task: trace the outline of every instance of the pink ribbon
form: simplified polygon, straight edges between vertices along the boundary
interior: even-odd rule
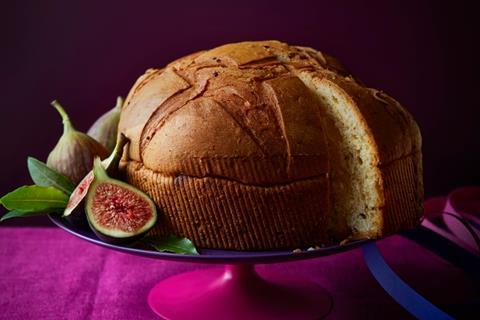
[[[480,256],[480,187],[463,187],[454,190],[446,197],[441,197],[431,198],[425,201],[424,206],[424,218],[421,225],[429,229],[452,242],[476,256]]]

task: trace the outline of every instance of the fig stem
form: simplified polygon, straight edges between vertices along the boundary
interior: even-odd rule
[[[75,130],[68,115],[65,111],[63,107],[61,105],[57,100],[55,100],[51,102],[51,105],[58,111],[62,118],[62,120],[64,127],[64,133]]]
[[[99,157],[95,157],[94,163],[94,167],[93,172],[94,170],[94,176],[95,180],[99,181],[100,180],[105,180],[109,179],[109,177],[105,169],[102,164],[101,160]]]
[[[124,147],[129,140],[123,133],[119,133],[121,134],[118,136],[116,144],[112,153],[112,154],[121,156],[123,152],[121,152]]]
[[[120,133],[120,134],[117,139],[116,145],[115,145],[114,149],[106,161],[107,163],[107,168],[108,168],[110,164],[116,162],[122,157],[123,153],[123,149],[126,144],[129,140],[123,133]]]
[[[122,97],[120,96],[118,96],[116,102],[115,109],[120,110],[122,109],[124,101]]]

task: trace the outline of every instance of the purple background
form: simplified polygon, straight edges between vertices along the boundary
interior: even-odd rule
[[[101,1],[25,1],[2,3],[0,24],[2,47],[0,53],[2,98],[0,135],[2,139],[2,164],[0,168],[0,194],[5,193],[18,185],[30,183],[26,167],[26,158],[29,154],[44,161],[61,134],[60,118],[48,102],[58,98],[67,109],[78,129],[86,130],[98,116],[113,106],[117,95],[125,96],[136,78],[149,67],[160,67],[179,56],[225,43],[246,40],[278,39],[290,43],[314,47],[338,57],[355,74],[370,86],[387,91],[407,107],[419,123],[423,136],[426,195],[444,194],[458,185],[480,184],[480,160],[478,96],[479,73],[477,59],[479,53],[475,44],[479,38],[474,8],[461,1],[447,4],[434,1],[240,1],[234,4],[228,1],[217,2],[201,1],[142,1],[125,3]]]

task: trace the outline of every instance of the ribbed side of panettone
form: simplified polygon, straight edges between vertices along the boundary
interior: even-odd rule
[[[422,167],[421,153],[418,152],[403,158],[398,159],[380,168],[384,185],[385,205],[384,209],[382,234],[376,236],[382,236],[403,230],[407,230],[417,226],[423,214],[423,190]]]
[[[145,168],[139,162],[129,162],[126,168],[127,180],[150,195],[160,209],[159,219],[152,233],[158,235],[174,234],[187,237],[199,247],[244,250],[260,250],[303,247],[319,245],[326,241],[326,220],[328,212],[328,184],[325,176],[268,187],[247,185],[228,179],[207,177],[201,178],[182,176],[165,176]]]

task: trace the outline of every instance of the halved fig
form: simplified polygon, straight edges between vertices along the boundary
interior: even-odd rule
[[[82,201],[86,195],[91,184],[94,179],[93,169],[86,175],[76,187],[70,196],[69,200],[62,216],[66,218],[73,224],[82,224],[80,220],[84,220],[84,216],[82,212],[81,217],[71,216],[71,215],[74,210]],[[123,153],[123,149],[128,140],[123,134],[120,134],[117,140],[115,147],[113,151],[108,158],[102,161],[102,165],[106,170],[108,174],[113,176],[117,175],[119,163]]]
[[[121,181],[110,178],[101,163],[100,159],[96,158],[94,164],[94,179],[88,190],[85,207],[89,224],[98,237],[105,241],[113,243],[122,243],[136,240],[153,227],[157,219],[157,214],[155,205],[151,199],[144,193],[136,188]]]

